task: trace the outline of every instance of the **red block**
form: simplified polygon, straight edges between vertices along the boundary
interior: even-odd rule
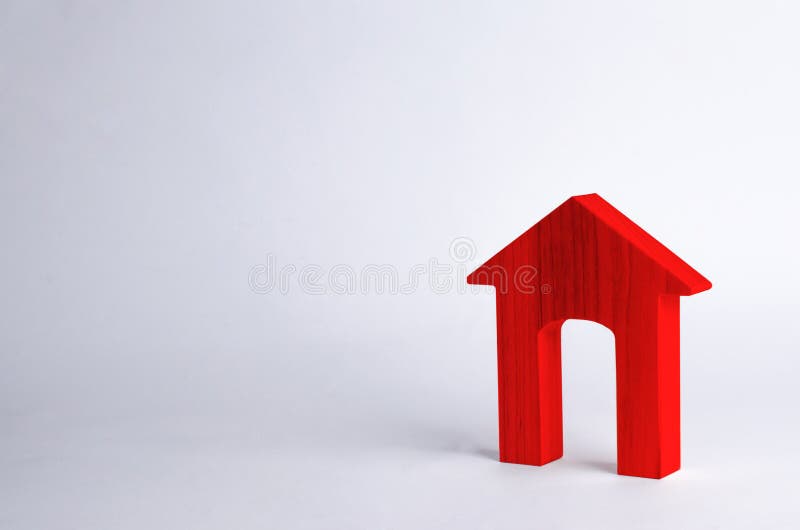
[[[680,468],[680,413],[679,296],[688,296],[711,288],[710,282],[597,194],[573,196],[467,277],[469,284],[492,285],[496,288],[497,314],[500,461],[541,466],[563,456],[561,373],[561,326],[567,318],[595,321],[611,329],[615,336],[616,352],[617,423],[617,468],[619,474],[660,479]]]

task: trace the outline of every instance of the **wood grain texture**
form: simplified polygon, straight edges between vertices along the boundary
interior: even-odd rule
[[[595,193],[570,198],[467,277],[469,284],[493,285],[496,289],[497,321],[500,461],[540,466],[563,456],[561,376],[561,325],[568,319],[584,319],[602,324],[614,332],[616,353],[617,429],[617,469],[620,474],[661,479],[680,468],[680,380],[679,297],[710,289],[710,282]]]

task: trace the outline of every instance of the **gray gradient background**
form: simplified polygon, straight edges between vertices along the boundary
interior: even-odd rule
[[[800,5],[791,1],[549,2],[149,2],[1,1],[0,15],[0,528],[11,530],[88,529],[241,529],[790,528],[798,516],[798,318],[797,181],[800,171]],[[272,253],[279,265],[392,264],[402,273],[434,256],[445,264],[451,239],[466,235],[477,243],[477,265],[571,194],[599,192],[712,280],[714,289],[682,302],[683,470],[661,481],[615,476],[613,336],[598,324],[569,322],[564,335],[565,458],[543,468],[497,464],[494,301],[490,291],[437,293],[424,283],[412,294],[309,295],[294,285],[288,293],[254,294],[248,286],[248,272]]]

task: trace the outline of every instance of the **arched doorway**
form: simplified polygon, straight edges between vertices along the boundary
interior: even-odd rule
[[[615,336],[609,328],[589,320],[569,319],[564,322],[561,328],[564,446],[564,461],[616,472],[616,393]]]

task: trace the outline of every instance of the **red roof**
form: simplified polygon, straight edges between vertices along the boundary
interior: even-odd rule
[[[663,269],[670,275],[683,287],[678,294],[687,295],[695,294],[710,289],[711,282],[613,206],[596,193],[571,197],[563,204],[559,208],[572,202],[576,203],[593,215],[595,219],[620,236]],[[512,247],[514,243],[536,228],[538,224],[518,238],[469,275],[467,279],[467,283],[484,283],[478,275],[482,268],[492,266],[497,258]]]

